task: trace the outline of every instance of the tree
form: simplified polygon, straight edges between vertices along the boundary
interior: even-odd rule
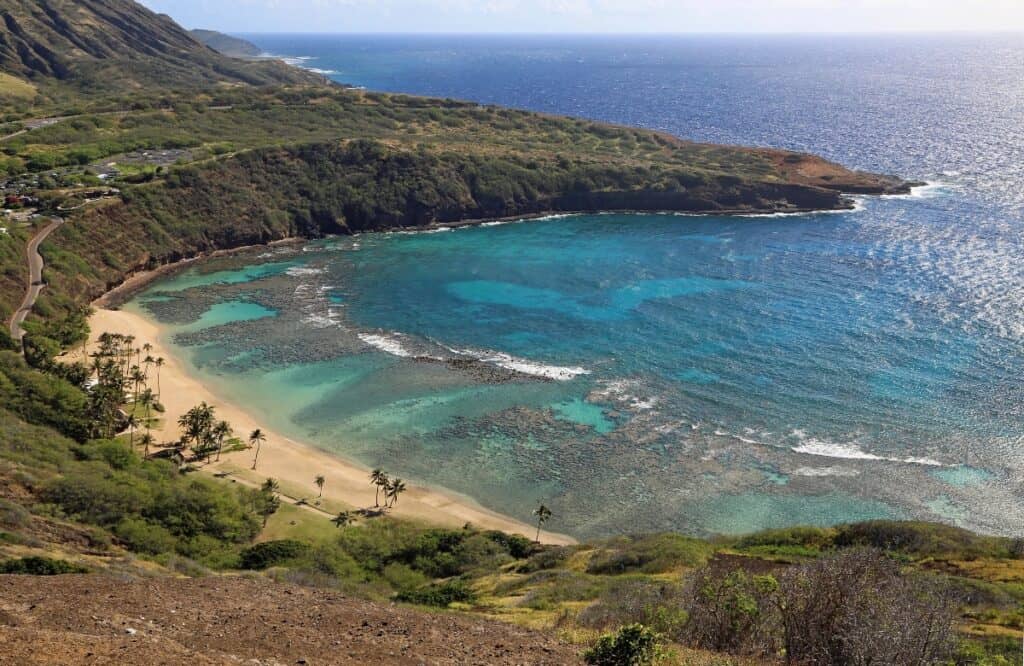
[[[134,435],[137,428],[138,428],[139,422],[137,418],[134,413],[128,415],[125,423],[130,435],[130,448],[134,449]]]
[[[141,384],[145,381],[145,377],[141,370],[138,366],[132,366],[130,377],[133,384],[133,401],[138,402]]]
[[[151,418],[151,409],[155,399],[153,392],[147,388],[140,393],[138,400],[139,404],[145,407],[146,411],[146,416],[147,426],[148,428],[148,423]]]
[[[539,543],[540,539],[540,532],[542,527],[553,515],[552,511],[542,503],[538,508],[533,511],[533,515],[537,517],[537,532],[535,541]]]
[[[387,486],[389,482],[388,475],[378,468],[373,470],[370,475],[371,482],[376,486],[375,493],[375,507],[379,507],[379,494],[381,489]]]
[[[323,475],[317,475],[315,478],[315,483],[319,490],[319,494],[318,497],[322,497],[323,489],[326,480]]]
[[[214,423],[215,410],[204,401],[200,404],[179,417],[178,424],[183,430],[182,441],[183,445],[193,444],[193,449],[199,455],[204,455],[210,451],[213,437],[211,433]]]
[[[150,446],[155,443],[155,439],[151,433],[147,432],[140,437],[140,443],[144,448],[144,457],[148,458]]]
[[[354,522],[354,518],[349,511],[342,511],[330,520],[339,528],[345,527]]]
[[[229,437],[233,434],[233,430],[229,423],[223,420],[218,422],[213,428],[212,436],[216,439],[217,445],[217,455],[216,460],[219,461],[225,439]]]
[[[386,500],[390,499],[390,503],[386,503],[386,507],[393,507],[396,503],[399,495],[406,491],[406,487],[404,483],[401,479],[396,479],[387,485]]]
[[[262,430],[257,428],[250,435],[248,440],[250,447],[255,446],[256,450],[252,467],[253,471],[256,469],[259,455],[262,443],[266,441],[266,437]]]
[[[270,516],[277,512],[281,504],[280,497],[278,496],[279,488],[278,482],[274,479],[268,478],[261,487],[255,498],[255,507],[256,513],[262,516],[263,524],[265,528]]]
[[[155,358],[154,364],[156,368],[157,392],[157,399],[159,400],[162,395],[160,385],[160,370],[163,366],[165,362],[162,357]]]

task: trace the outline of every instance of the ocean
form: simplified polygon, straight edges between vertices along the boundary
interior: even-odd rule
[[[415,481],[463,492],[492,509],[526,520],[540,500],[556,513],[549,528],[579,537],[658,530],[732,534],[772,527],[883,518],[935,520],[1001,535],[1024,533],[1024,119],[1024,35],[916,35],[801,37],[320,36],[246,35],[266,51],[369,89],[458,98],[640,126],[708,142],[775,146],[818,153],[846,165],[929,182],[910,196],[860,199],[855,212],[776,217],[703,217],[660,215],[569,216],[432,233],[393,233],[324,240],[212,260],[154,285],[129,305],[162,324],[178,352],[221,394],[267,417],[268,425],[323,448]]]

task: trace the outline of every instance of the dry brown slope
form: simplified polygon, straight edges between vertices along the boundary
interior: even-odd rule
[[[141,666],[160,664],[566,664],[581,663],[575,649],[547,634],[451,613],[429,613],[408,608],[348,598],[340,593],[239,578],[211,577],[200,579],[159,578],[129,581],[106,575],[39,577],[0,575],[0,665],[73,664],[131,664]]]

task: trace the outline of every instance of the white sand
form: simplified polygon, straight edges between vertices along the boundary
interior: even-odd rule
[[[162,339],[160,327],[140,316],[129,312],[98,308],[89,322],[93,337],[90,349],[101,332],[134,335],[137,346],[147,342],[153,345],[152,357],[164,357],[165,363],[160,371],[161,401],[165,408],[161,428],[152,431],[158,442],[176,441],[180,434],[176,425],[179,416],[203,401],[215,407],[217,418],[228,421],[243,439],[254,429],[261,428],[268,438],[261,451],[257,471],[249,472],[254,455],[250,450],[222,455],[221,462],[203,466],[204,473],[228,472],[249,483],[268,477],[277,479],[286,493],[293,488],[308,489],[307,497],[313,498],[317,495],[313,480],[316,475],[325,476],[324,500],[333,504],[342,503],[353,508],[373,508],[375,487],[369,482],[369,469],[284,436],[265,427],[258,417],[212,393],[209,388],[188,373],[185,365],[173,355]],[[408,488],[392,510],[392,515],[447,527],[460,527],[469,523],[479,528],[499,530],[534,537],[535,527],[481,507],[470,499],[442,491],[407,484]],[[542,532],[540,541],[551,544],[573,544],[574,540],[562,534]],[[68,354],[74,361],[77,351]]]

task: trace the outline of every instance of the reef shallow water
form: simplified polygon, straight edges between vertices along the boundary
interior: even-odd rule
[[[704,533],[882,517],[940,520],[1002,535],[1024,533],[1024,387],[1024,44],[1017,35],[523,37],[519,36],[260,36],[252,38],[268,52],[305,56],[340,80],[382,90],[459,98],[636,125],[708,142],[773,146],[818,153],[848,166],[932,182],[909,196],[862,199],[856,211],[817,215],[738,218],[635,215],[575,216],[423,234],[384,234],[322,241],[214,260],[155,285],[132,305],[164,324],[179,350],[221,394],[259,411],[283,431],[355,459],[471,495],[489,507],[526,519],[539,499],[556,510],[551,529],[580,536],[662,529]],[[252,304],[238,311],[211,309],[226,302]]]
[[[1022,427],[1006,408],[1022,365],[1016,343],[923,300],[923,271],[883,255],[899,251],[907,225],[880,226],[898,213],[951,196],[935,190],[928,197],[866,200],[860,212],[780,218],[748,218],[629,215],[574,216],[437,233],[395,233],[331,239],[205,262],[148,288],[132,305],[164,324],[176,348],[226,397],[266,415],[275,427],[342,455],[472,496],[487,506],[523,518],[540,499],[558,508],[560,528],[581,537],[631,529],[734,533],[796,523],[831,523],[877,517],[933,519],[1001,533],[1024,525],[1024,509],[1014,491],[1013,454]]]

